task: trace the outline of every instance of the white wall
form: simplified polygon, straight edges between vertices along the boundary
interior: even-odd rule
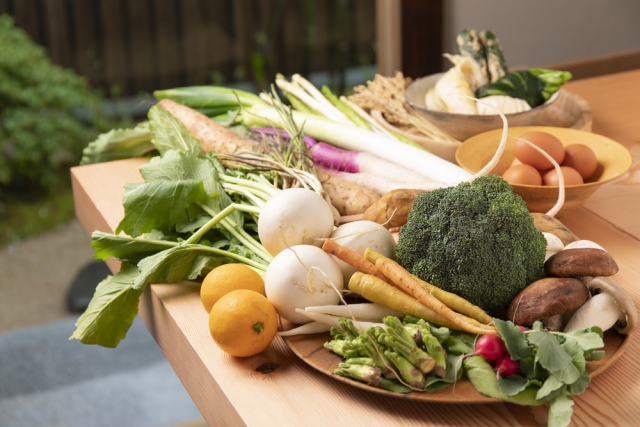
[[[500,40],[509,67],[535,67],[640,49],[640,0],[456,0],[445,0],[444,52],[455,53],[455,35],[465,28],[486,29],[492,30]]]

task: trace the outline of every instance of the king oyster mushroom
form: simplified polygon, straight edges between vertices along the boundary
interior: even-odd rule
[[[593,326],[599,326],[604,332],[612,327],[622,334],[628,334],[632,332],[637,322],[638,313],[631,298],[618,282],[608,277],[595,277],[587,285],[592,297],[574,313],[564,329],[564,332],[569,332]]]

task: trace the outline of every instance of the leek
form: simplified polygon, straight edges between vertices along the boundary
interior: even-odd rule
[[[419,148],[400,142],[392,136],[386,136],[320,116],[292,110],[293,121],[299,129],[304,127],[304,133],[316,139],[330,143],[335,146],[346,150],[367,152],[414,171],[437,183],[453,184],[469,180],[473,175],[458,166]],[[248,127],[284,127],[285,123],[283,118],[275,108],[262,101],[258,96],[239,90],[213,86],[170,89],[154,92],[157,97],[172,99],[190,106],[203,106],[212,107],[231,104],[234,99],[235,104],[229,107],[230,110],[240,108],[240,114],[235,118]]]

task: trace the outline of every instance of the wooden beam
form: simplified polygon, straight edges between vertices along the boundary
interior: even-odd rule
[[[417,78],[442,71],[443,35],[444,0],[402,0],[401,23],[402,70],[406,76]]]
[[[385,76],[389,76],[394,75],[395,71],[402,70],[402,39],[401,28],[402,24],[401,19],[402,5],[401,0],[376,0],[376,30],[377,52],[377,63],[378,73]]]
[[[558,63],[546,66],[544,68],[569,71],[573,74],[573,79],[576,80],[632,70],[640,68],[640,50],[633,50],[631,51],[621,52],[612,54],[582,59],[568,62]]]

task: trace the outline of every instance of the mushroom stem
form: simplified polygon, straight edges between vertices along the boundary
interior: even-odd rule
[[[591,298],[581,307],[573,315],[564,329],[565,334],[579,329],[595,326],[599,326],[604,332],[609,329],[618,321],[624,322],[626,318],[625,314],[620,309],[614,298],[609,293],[600,293]]]

